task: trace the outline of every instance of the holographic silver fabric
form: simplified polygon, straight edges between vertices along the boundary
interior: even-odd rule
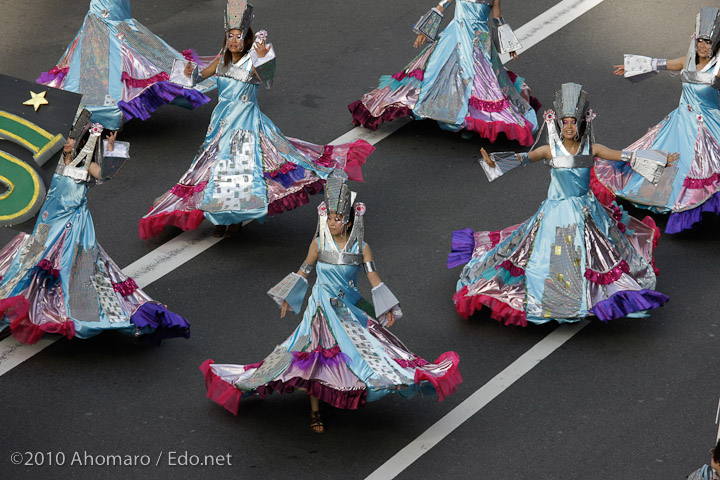
[[[431,118],[443,123],[455,124],[459,114],[465,107],[467,101],[466,94],[470,80],[460,65],[458,48],[456,48],[446,61],[438,76],[438,80],[432,84],[423,102],[416,106],[414,113],[421,118]]]
[[[92,282],[92,278],[95,274],[95,264],[97,261],[98,253],[97,249],[92,248],[86,251],[79,243],[75,249],[70,274],[69,291],[73,293],[69,297],[68,302],[70,316],[78,320],[86,322],[97,322],[100,320],[99,313],[98,294]]]
[[[83,105],[103,105],[109,90],[109,40],[108,31],[101,19],[92,14],[88,14],[84,26],[84,35],[80,49],[80,62],[79,91],[83,96],[82,101]]]
[[[160,67],[164,72],[171,72],[173,63],[177,55],[153,33],[136,20],[133,20],[133,27],[126,22],[120,22],[116,27],[119,34],[122,35],[123,40],[129,44],[131,48],[139,53],[155,65]]]
[[[548,276],[545,280],[542,302],[543,311],[543,318],[572,318],[581,316],[584,287],[584,279],[581,267],[583,253],[581,247],[575,245],[575,235],[577,231],[577,224],[571,224],[564,227],[556,227],[555,241],[551,244],[551,250]]]

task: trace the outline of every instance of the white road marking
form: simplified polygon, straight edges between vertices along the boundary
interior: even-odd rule
[[[493,400],[510,386],[571,338],[589,323],[588,319],[575,324],[565,324],[560,326],[515,361],[446,415],[439,420],[416,439],[401,450],[367,477],[366,480],[388,480],[396,477],[405,469]]]
[[[716,441],[720,440],[720,426],[719,422],[720,418],[720,401],[719,399],[716,415],[716,424],[719,424]]]

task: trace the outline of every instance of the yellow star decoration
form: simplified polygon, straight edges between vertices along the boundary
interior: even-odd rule
[[[45,97],[47,91],[44,91],[39,94],[31,91],[31,99],[27,100],[22,104],[26,105],[33,106],[35,111],[39,109],[41,105],[45,105],[50,104]]]

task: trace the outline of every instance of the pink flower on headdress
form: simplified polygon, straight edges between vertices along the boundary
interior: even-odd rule
[[[355,211],[356,215],[360,216],[364,215],[366,211],[366,207],[364,203],[360,202],[356,202],[355,205]]]
[[[318,207],[318,215],[322,217],[327,216],[327,208],[325,202],[321,202],[319,206]]]
[[[544,118],[545,122],[549,122],[554,120],[555,118],[555,113],[553,110],[547,109],[544,114]]]
[[[590,121],[594,120],[594,119],[596,116],[595,112],[591,109],[589,109],[586,113],[585,118],[586,116],[586,121],[590,122]]]
[[[93,135],[98,136],[102,133],[103,129],[102,125],[98,123],[92,124],[92,125],[90,129],[90,134]]]
[[[261,42],[267,39],[268,34],[266,30],[259,30],[255,35],[255,37],[256,41]]]

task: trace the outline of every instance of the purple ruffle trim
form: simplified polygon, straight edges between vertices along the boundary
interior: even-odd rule
[[[639,291],[621,291],[614,294],[609,298],[594,305],[590,312],[598,317],[601,321],[606,322],[610,320],[624,317],[632,313],[657,308],[664,305],[670,298],[656,291],[644,289]]]
[[[471,228],[466,228],[461,230],[455,231],[452,234],[451,252],[448,256],[447,263],[447,268],[450,269],[466,263],[471,260],[474,247],[474,232]]]
[[[136,283],[132,278],[128,278],[128,279],[122,282],[113,284],[113,289],[117,292],[124,296],[130,295],[138,289],[138,285]]]
[[[365,106],[360,99],[354,102],[348,105],[348,107],[353,117],[353,123],[357,126],[363,125],[362,126],[371,130],[376,130],[381,123],[390,121],[396,118],[411,116],[411,109],[407,107],[397,107],[391,106],[387,107],[383,113],[378,117],[373,116]]]
[[[149,119],[152,113],[161,106],[170,103],[179,97],[184,97],[188,101],[192,108],[196,108],[210,101],[210,98],[198,91],[193,89],[187,89],[179,85],[169,82],[162,81],[154,84],[145,89],[142,93],[128,102],[121,101],[117,103],[124,116],[126,121],[136,118],[143,120]]]
[[[702,212],[720,214],[720,198],[718,194],[714,194],[704,203],[692,209],[681,212],[672,213],[669,217],[665,230],[666,233],[677,233],[691,228],[696,224],[701,223],[702,219]]]
[[[147,339],[152,344],[159,345],[163,339],[178,337],[190,338],[190,332],[189,330],[190,324],[185,318],[175,313],[168,310],[161,305],[154,303],[145,303],[131,316],[130,322],[140,329],[147,327],[153,328],[154,332],[147,335],[143,335],[143,339]]]
[[[69,70],[69,66],[61,69],[56,66],[47,72],[42,72],[40,76],[36,79],[36,83],[41,84],[48,84],[56,80],[58,81],[58,84],[61,83]]]
[[[517,277],[524,276],[525,272],[524,268],[514,265],[508,258],[499,265],[495,267],[497,271],[497,269],[502,268],[508,271],[513,277]]]
[[[268,206],[268,216],[272,216],[295,208],[309,203],[309,196],[321,192],[323,188],[325,180],[318,180],[318,181],[305,185],[302,189],[271,202]]]
[[[288,162],[279,169],[271,172],[265,172],[264,176],[281,184],[284,188],[288,188],[298,181],[302,180],[305,176],[305,169],[302,167]],[[294,168],[283,168],[287,165],[290,165]]]
[[[350,359],[346,354],[342,353],[339,346],[335,345],[332,349],[326,349],[319,346],[310,352],[305,352],[297,351],[293,352],[293,356],[292,365],[293,365],[304,371],[311,369],[318,363],[322,366],[332,368],[340,364],[346,364],[350,363]]]
[[[625,260],[621,260],[621,262],[615,267],[604,273],[598,272],[587,268],[584,275],[588,280],[596,284],[607,285],[615,282],[625,273],[631,272],[629,266]]]

